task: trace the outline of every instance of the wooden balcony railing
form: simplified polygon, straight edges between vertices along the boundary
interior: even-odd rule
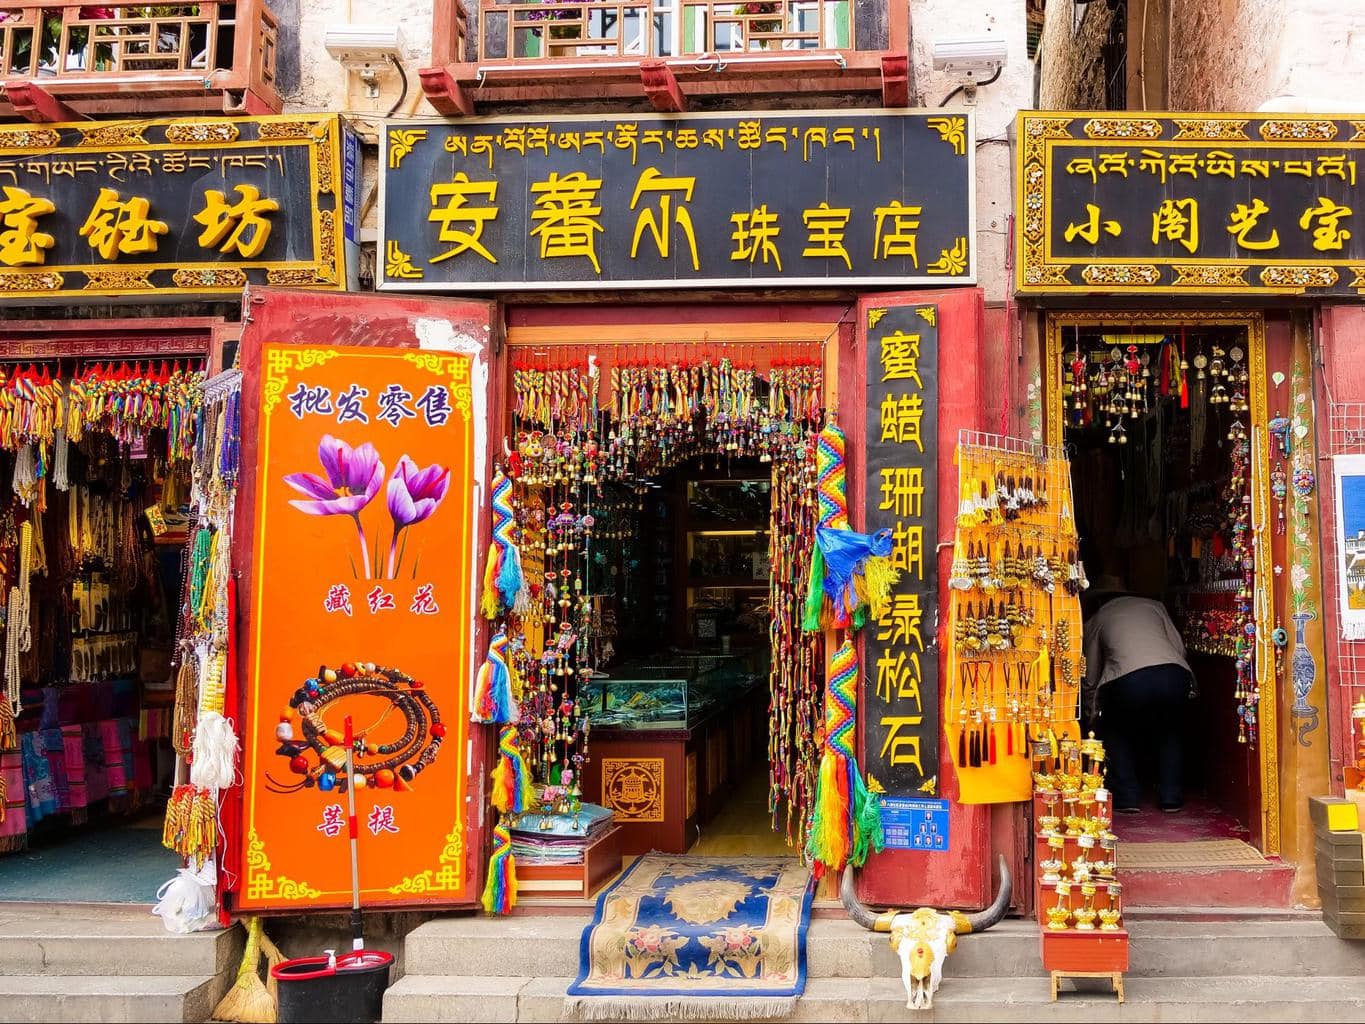
[[[540,61],[569,58],[662,58],[778,51],[837,51],[855,49],[851,0],[682,0],[592,0],[585,2],[506,3],[484,0],[480,10],[480,63]]]
[[[10,105],[19,110],[32,85],[78,114],[190,112],[277,112],[282,106],[275,84],[279,24],[263,0],[210,0],[194,4],[111,6],[51,0],[0,0],[0,114]]]
[[[643,95],[660,111],[687,109],[687,96],[881,93],[885,106],[906,105],[910,92],[908,5],[900,0],[481,0],[435,0],[431,67],[420,70],[423,88],[432,105],[447,115],[469,115],[477,106],[562,100],[628,100]]]

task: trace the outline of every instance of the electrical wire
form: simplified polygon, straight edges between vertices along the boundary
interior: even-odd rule
[[[385,116],[391,118],[407,98],[409,87],[409,80],[401,62],[390,54],[389,60],[399,75],[401,82],[401,90],[398,98]]]
[[[972,85],[976,87],[984,86],[992,84],[999,79],[1003,70],[1003,64],[996,69],[992,76],[979,82],[972,82],[964,83],[958,86],[945,96],[938,106],[943,107],[956,96],[964,91],[968,85]]]

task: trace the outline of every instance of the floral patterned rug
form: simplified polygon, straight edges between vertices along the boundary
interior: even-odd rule
[[[804,989],[806,977],[806,939],[813,889],[811,872],[794,857],[698,857],[655,854],[645,856],[599,897],[593,921],[585,928],[580,945],[580,973],[568,990],[567,1010],[583,1019],[754,1019],[789,1014]]]

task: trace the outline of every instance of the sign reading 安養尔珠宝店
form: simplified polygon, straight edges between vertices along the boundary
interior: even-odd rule
[[[0,298],[37,300],[76,296],[184,296],[239,293],[248,283],[343,289],[339,118],[334,115],[286,115],[242,118],[182,118],[0,126]]]
[[[1029,111],[1019,115],[1018,289],[1025,293],[1130,292],[1254,294],[1365,294],[1365,120],[1283,114],[1131,114]]]
[[[970,114],[880,111],[840,111],[773,115],[733,114],[535,120],[388,123],[383,133],[380,288],[418,291],[656,286],[973,283],[975,270],[973,189],[974,133]]]

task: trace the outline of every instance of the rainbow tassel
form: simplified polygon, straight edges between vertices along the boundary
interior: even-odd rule
[[[508,639],[504,631],[500,631],[491,638],[485,661],[478,673],[474,698],[472,720],[478,723],[507,724],[515,721],[520,715],[512,692],[518,688],[513,677],[515,671],[507,658]]]
[[[511,853],[511,833],[504,821],[500,820],[493,830],[493,847],[488,866],[488,875],[481,901],[486,913],[503,915],[508,913],[516,906],[517,888],[514,859]]]
[[[822,430],[816,445],[818,521],[802,623],[804,631],[813,632],[834,629],[862,629],[871,614],[874,618],[889,606],[891,590],[900,574],[891,564],[892,536],[888,529],[870,535],[853,531],[849,526],[846,490],[846,438],[840,429],[831,423]]]
[[[519,749],[517,727],[507,724],[500,729],[498,746],[499,760],[492,776],[492,790],[490,798],[493,807],[503,813],[522,814],[535,804],[536,796],[529,772]]]
[[[872,850],[881,851],[883,840],[879,799],[864,783],[856,759],[854,746],[856,719],[858,674],[856,653],[851,642],[846,640],[832,656],[825,700],[825,740],[820,767],[810,833],[807,840],[807,854],[824,870],[841,870],[848,862],[860,867]]]
[[[498,467],[493,478],[491,505],[493,515],[492,538],[486,563],[481,608],[486,618],[493,619],[507,611],[515,609],[525,598],[524,579],[519,554],[514,541],[515,519],[511,503],[512,482]]]

